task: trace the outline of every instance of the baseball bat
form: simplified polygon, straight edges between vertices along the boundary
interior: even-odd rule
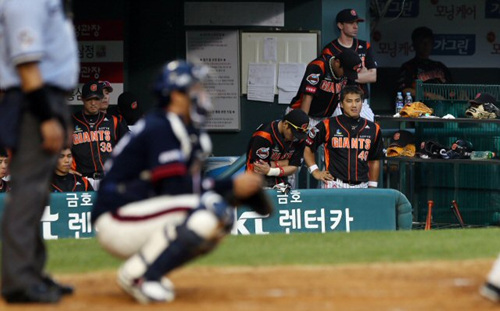
[[[466,227],[465,226],[463,219],[459,210],[458,204],[456,200],[452,200],[452,203],[451,208],[457,220],[462,228]]]
[[[434,204],[435,203],[431,200],[429,200],[428,203],[428,210],[426,222],[425,228],[426,232],[427,230],[431,230],[432,212],[432,208]]]

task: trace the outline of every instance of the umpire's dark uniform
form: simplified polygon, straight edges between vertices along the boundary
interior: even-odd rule
[[[70,117],[65,97],[77,84],[79,65],[74,29],[65,12],[62,0],[5,0],[0,2],[0,88],[5,89],[6,93],[0,105],[0,144],[13,150],[13,158],[10,165],[12,191],[8,195],[2,221],[2,294],[8,303],[23,302],[38,302],[53,303],[58,301],[62,295],[72,290],[55,283],[43,272],[46,261],[46,252],[40,228],[40,219],[49,200],[49,183],[60,153],[50,154],[42,149],[40,124],[48,120],[59,119],[63,126],[67,127]],[[29,89],[18,73],[18,69],[29,67],[32,64],[36,64],[44,86],[23,93],[22,89]]]

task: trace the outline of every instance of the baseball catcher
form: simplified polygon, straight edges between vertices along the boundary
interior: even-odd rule
[[[261,214],[269,214],[273,208],[262,190],[263,179],[261,175],[250,173],[242,174],[233,179],[216,181],[209,179],[201,180],[202,161],[211,151],[211,143],[208,135],[201,128],[211,107],[208,97],[201,83],[202,78],[207,75],[208,69],[183,61],[173,61],[164,66],[154,87],[159,101],[159,108],[138,121],[136,131],[125,136],[114,149],[111,160],[106,164],[106,174],[99,189],[98,198],[92,214],[99,242],[108,252],[126,260],[118,271],[118,284],[127,293],[141,303],[173,301],[175,295],[173,286],[166,274],[199,256],[213,250],[223,237],[229,233],[235,218],[233,205],[248,205]]]

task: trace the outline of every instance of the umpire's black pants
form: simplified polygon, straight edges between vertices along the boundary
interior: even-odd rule
[[[1,129],[8,131],[14,131],[8,135],[18,135],[13,141],[13,156],[9,166],[11,177],[11,192],[7,194],[1,226],[2,238],[2,294],[7,295],[12,292],[24,290],[33,285],[42,282],[43,271],[46,261],[46,252],[41,230],[41,220],[45,207],[49,202],[49,188],[50,180],[56,166],[59,154],[47,154],[41,147],[40,122],[30,113],[21,108],[26,106],[25,97],[22,91],[18,89],[7,90],[1,105],[12,107],[21,107],[18,111],[17,128]],[[52,88],[50,93],[52,106],[62,120],[69,126],[70,115],[65,96],[65,92]]]

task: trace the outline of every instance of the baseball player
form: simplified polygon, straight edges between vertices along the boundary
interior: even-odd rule
[[[86,178],[76,174],[70,173],[71,166],[73,161],[71,150],[70,148],[66,148],[61,151],[56,168],[53,175],[50,187],[50,192],[79,192],[92,191],[94,190]]]
[[[339,116],[328,118],[314,128],[310,130],[304,153],[304,158],[309,171],[316,180],[322,181],[322,188],[361,188],[376,187],[380,171],[380,160],[383,156],[383,141],[379,125],[360,117],[363,98],[363,91],[356,86],[347,86],[342,91],[340,97],[343,114]],[[324,145],[326,171],[319,170],[315,160],[315,151],[320,145]]]
[[[2,0],[0,4],[0,89],[6,90],[0,106],[0,144],[12,150],[12,159],[10,163],[11,182],[12,190],[8,194],[2,220],[2,261],[2,277],[1,292],[7,303],[57,303],[63,295],[72,293],[74,289],[54,282],[44,271],[47,256],[40,228],[40,221],[49,198],[49,183],[60,151],[66,139],[65,130],[70,123],[70,114],[65,98],[76,86],[79,68],[78,52],[73,25],[68,17],[66,3],[59,0]]]
[[[374,59],[370,43],[356,38],[358,34],[358,23],[365,21],[359,17],[354,9],[344,9],[337,14],[336,19],[336,24],[340,32],[340,36],[336,39],[332,41],[323,48],[322,54],[337,56],[347,50],[351,50],[357,53],[363,63],[358,71],[358,77],[354,80],[361,88],[364,92],[363,106],[360,115],[370,121],[374,121],[374,115],[368,103],[369,94],[368,83],[375,83],[377,78],[377,65]],[[339,115],[343,113],[338,107],[334,115]]]
[[[10,186],[8,182],[4,179],[8,174],[8,166],[9,160],[7,151],[3,148],[0,148],[0,193],[10,192]]]
[[[295,173],[301,164],[304,146],[308,128],[309,119],[305,112],[300,109],[295,109],[286,114],[283,120],[276,120],[266,124],[260,125],[253,134],[247,149],[247,159],[246,170],[251,171],[265,176],[265,186],[271,188],[277,185],[282,184],[286,185],[288,181],[287,177]]]
[[[82,88],[82,95],[83,107],[82,111],[73,114],[73,138],[71,150],[73,155],[74,162],[73,169],[87,178],[92,185],[94,189],[98,189],[98,185],[104,174],[104,163],[110,156],[113,149],[117,143],[129,130],[121,124],[116,116],[111,116],[101,112],[100,107],[103,96],[102,84],[96,81],[89,81]]]
[[[310,119],[310,127],[314,127],[318,123],[332,115],[338,104],[338,96],[343,87],[357,78],[357,71],[361,65],[361,61],[357,54],[350,50],[333,57],[328,55],[321,55],[317,58],[309,63],[296,96],[292,100],[289,106],[292,109],[301,109],[309,115]]]
[[[414,98],[416,95],[416,84],[415,80],[419,79],[427,83],[452,83],[452,78],[451,73],[447,67],[441,62],[436,61],[429,59],[434,46],[434,35],[431,29],[427,27],[419,27],[414,29],[411,36],[412,41],[412,45],[415,51],[415,57],[401,65],[399,72],[399,77],[397,83],[397,89],[405,93],[410,92]],[[442,95],[426,92],[425,97],[432,99],[443,99]]]
[[[178,59],[165,65],[155,85],[159,108],[138,121],[139,130],[128,134],[114,149],[113,156],[106,165],[107,171],[99,189],[97,201],[92,212],[92,220],[95,226],[99,243],[110,253],[126,260],[118,272],[118,283],[121,288],[141,303],[156,302],[168,302],[174,299],[173,285],[165,275],[189,261],[214,249],[223,236],[229,233],[234,220],[234,208],[227,203],[225,197],[233,202],[247,198],[262,199],[262,176],[251,173],[242,174],[231,180],[215,181],[208,179],[202,181],[201,176],[202,161],[211,151],[211,143],[208,135],[201,129],[211,105],[200,81],[207,73],[206,69]],[[269,213],[271,206],[263,199],[260,204],[255,204],[256,211],[262,214]]]
[[[103,96],[101,101],[99,110],[103,113],[106,114],[109,106],[110,94],[111,93],[113,92],[113,89],[109,81],[98,81],[101,85],[103,92]]]

